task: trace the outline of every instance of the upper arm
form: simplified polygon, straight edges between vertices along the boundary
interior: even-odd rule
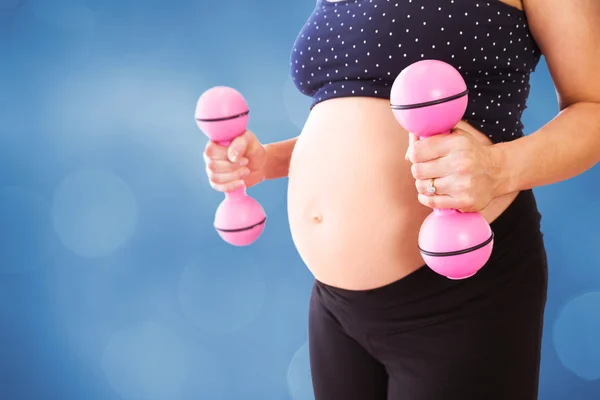
[[[556,88],[561,110],[577,102],[600,102],[600,0],[524,0],[524,5],[531,31],[543,54]]]

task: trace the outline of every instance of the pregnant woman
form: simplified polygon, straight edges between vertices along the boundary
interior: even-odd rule
[[[315,277],[309,309],[309,347],[315,399],[321,400],[537,400],[541,341],[547,286],[547,266],[538,210],[531,188],[566,180],[589,169],[600,161],[600,2],[596,0],[565,1],[561,0],[319,0],[292,48],[291,73],[298,90],[313,99],[312,110],[299,137],[263,146],[249,130],[226,148],[209,141],[204,154],[212,187],[223,192],[269,180],[289,176],[288,212],[292,236],[301,257]],[[470,90],[467,114],[451,133],[415,141],[394,119],[389,102],[391,84],[403,68],[422,59],[437,59],[453,65],[463,76]],[[495,246],[491,259],[474,277],[456,282],[441,276],[424,266],[417,245],[419,227],[432,208],[449,208],[481,212],[495,231]],[[521,119],[529,93],[529,79],[543,54],[556,87],[561,111],[550,123],[524,137]],[[437,189],[434,195],[426,190],[431,184]]]

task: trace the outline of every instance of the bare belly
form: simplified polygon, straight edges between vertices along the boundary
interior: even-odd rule
[[[418,203],[414,179],[410,172],[410,163],[403,158],[408,144],[408,135],[395,120],[389,108],[389,102],[382,99],[352,97],[330,100],[319,104],[313,109],[295,146],[289,170],[288,211],[292,236],[301,257],[318,280],[329,285],[351,290],[364,290],[383,286],[404,277],[424,265],[417,246],[418,231],[423,220],[432,211]],[[482,213],[490,223],[514,200],[515,194],[494,200]]]

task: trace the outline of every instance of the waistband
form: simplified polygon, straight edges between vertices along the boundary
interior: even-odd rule
[[[388,299],[395,303],[399,301],[410,302],[425,296],[429,296],[467,284],[472,287],[474,282],[478,282],[480,287],[492,285],[506,278],[515,270],[523,269],[522,265],[527,263],[533,257],[537,257],[544,252],[541,229],[541,217],[532,189],[521,192],[504,212],[489,225],[494,233],[494,247],[489,261],[475,276],[468,279],[455,281],[439,275],[428,268],[424,266],[397,281],[378,288],[367,290],[351,290],[334,287],[315,280],[315,285],[323,292],[325,298],[341,300],[345,303],[361,303],[365,306],[370,302]]]

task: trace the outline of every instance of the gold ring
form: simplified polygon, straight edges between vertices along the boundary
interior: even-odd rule
[[[435,182],[435,178],[432,178],[430,184],[427,188],[427,192],[431,194],[435,194],[437,190],[437,189],[434,184]]]

